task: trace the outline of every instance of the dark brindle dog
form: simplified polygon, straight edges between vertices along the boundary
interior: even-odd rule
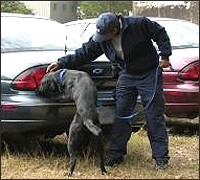
[[[72,175],[74,170],[78,154],[80,150],[81,145],[85,139],[87,142],[89,139],[93,141],[94,145],[98,158],[102,174],[106,173],[106,170],[104,166],[103,153],[103,146],[101,138],[102,133],[99,122],[96,108],[97,98],[97,91],[95,83],[92,80],[90,76],[86,73],[81,71],[64,69],[60,69],[60,70],[46,74],[43,78],[39,87],[39,93],[40,95],[49,97],[54,96],[58,93],[63,96],[68,100],[74,100],[76,107],[76,112],[72,121],[70,125],[69,131],[68,144],[68,150],[70,157],[70,161],[68,177]]]

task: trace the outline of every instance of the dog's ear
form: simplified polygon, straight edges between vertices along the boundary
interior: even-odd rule
[[[37,84],[37,88],[35,90],[36,95],[42,95],[40,89],[43,82],[45,78],[46,74],[42,77],[42,78],[40,82],[38,82],[40,83],[36,82]]]
[[[41,96],[43,96],[43,91],[42,93],[41,88],[42,84],[41,86],[42,80],[40,84],[39,83],[36,89],[34,90],[36,95]]]
[[[57,74],[56,76],[55,72],[50,72],[46,74],[45,74],[41,82],[41,83],[44,82],[45,84],[49,84],[53,82],[56,82],[56,78]]]
[[[59,73],[56,72],[54,76],[53,75],[53,79],[54,83],[58,83],[59,81]]]

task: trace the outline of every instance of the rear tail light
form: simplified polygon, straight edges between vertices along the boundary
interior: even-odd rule
[[[12,83],[12,88],[16,90],[33,91],[40,85],[42,79],[46,72],[46,67],[35,67],[30,69],[29,69],[25,71],[18,76],[16,77]]]
[[[178,75],[179,80],[190,81],[198,81],[199,79],[199,61],[196,61],[188,65],[181,70]]]

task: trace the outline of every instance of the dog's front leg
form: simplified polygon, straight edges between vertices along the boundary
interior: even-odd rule
[[[69,169],[68,173],[65,174],[65,176],[68,175],[66,176],[71,177],[73,174],[76,163],[76,158],[77,157],[73,156],[71,157],[70,158]]]

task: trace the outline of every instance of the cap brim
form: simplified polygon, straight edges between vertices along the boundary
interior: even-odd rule
[[[101,42],[106,41],[106,35],[100,35],[97,31],[93,36],[93,38],[92,36],[93,41],[97,42]]]

